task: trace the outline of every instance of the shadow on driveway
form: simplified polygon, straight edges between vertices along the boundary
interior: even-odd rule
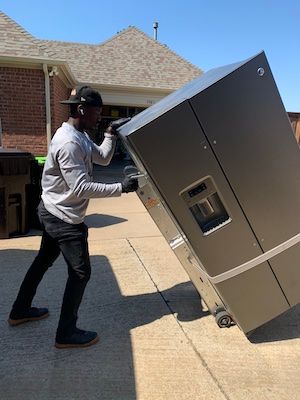
[[[131,330],[152,322],[172,313],[177,314],[179,320],[195,320],[208,314],[201,311],[200,299],[190,282],[179,284],[165,291],[141,294],[132,296],[123,296],[109,262],[105,255],[91,256],[92,274],[80,309],[78,326],[84,329],[97,330],[100,335],[100,341],[97,345],[84,349],[71,349],[59,350],[54,348],[54,340],[66,278],[66,266],[61,256],[49,270],[39,286],[33,305],[49,307],[50,315],[47,319],[22,325],[18,327],[9,327],[6,320],[20,284],[31,262],[36,255],[36,251],[11,249],[0,251],[0,284],[1,298],[0,321],[0,383],[2,400],[67,400],[97,400],[133,400],[137,399],[133,353],[131,338]],[[168,323],[162,325],[162,331],[159,335],[169,336]],[[148,345],[146,337],[145,342],[147,348],[151,348],[151,341]],[[149,337],[153,344],[158,338]]]
[[[127,219],[122,218],[110,215],[102,214],[90,214],[85,217],[85,221],[84,221],[88,227],[95,228],[101,228],[107,226],[113,225],[127,221]]]
[[[269,342],[279,341],[298,338],[300,337],[300,304],[297,305],[271,321],[254,330],[248,337],[250,342],[256,344],[260,343]]]

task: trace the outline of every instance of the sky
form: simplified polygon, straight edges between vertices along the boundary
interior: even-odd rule
[[[153,38],[153,22],[158,22],[158,41],[166,45],[172,50],[205,72],[211,69],[247,59],[264,50],[266,54],[284,105],[287,111],[300,112],[300,53],[299,49],[300,29],[300,0],[205,0],[105,0],[53,0],[45,2],[38,0],[0,0],[0,9],[35,37],[41,39],[97,44],[103,42],[129,26],[135,26]]]

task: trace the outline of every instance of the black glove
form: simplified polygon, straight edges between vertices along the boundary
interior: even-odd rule
[[[121,181],[122,189],[122,193],[127,193],[136,191],[138,188],[138,179],[136,178],[131,178],[127,176],[126,176],[122,182]]]
[[[129,121],[130,121],[131,118],[129,117],[125,118],[122,118],[114,121],[110,123],[109,128],[110,126],[110,133],[115,134],[117,134],[117,130],[123,125]]]

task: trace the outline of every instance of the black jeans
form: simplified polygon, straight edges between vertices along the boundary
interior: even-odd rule
[[[38,208],[38,214],[43,229],[43,233],[39,252],[29,269],[22,283],[17,297],[13,305],[13,310],[20,313],[30,308],[38,286],[45,273],[57,258],[61,251],[68,267],[68,278],[64,294],[60,318],[57,330],[57,337],[63,337],[71,335],[75,331],[78,311],[86,285],[90,277],[91,271],[87,240],[88,234],[88,228],[84,223],[76,224],[70,224],[63,221],[49,213],[41,202]]]

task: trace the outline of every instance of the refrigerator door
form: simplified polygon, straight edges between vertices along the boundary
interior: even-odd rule
[[[299,234],[300,224],[300,155],[299,148],[294,136],[290,122],[283,106],[265,55],[262,53],[242,66],[222,80],[193,97],[190,102],[220,165],[255,235],[260,247],[266,252]],[[268,261],[290,305],[296,305],[300,300],[300,245],[296,245]]]

